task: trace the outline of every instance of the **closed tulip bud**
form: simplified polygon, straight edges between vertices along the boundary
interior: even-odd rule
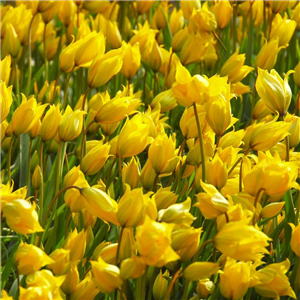
[[[272,110],[271,110],[266,106],[265,102],[261,99],[255,104],[252,114],[252,118],[255,120],[260,120],[271,114],[272,114]]]
[[[53,138],[56,134],[58,130],[60,117],[61,117],[60,107],[59,103],[57,106],[51,105],[45,116],[42,121],[41,128],[41,132],[40,136],[42,141],[44,142],[48,141]]]
[[[229,204],[227,200],[223,197],[213,185],[207,184],[201,181],[201,185],[203,189],[206,193],[199,193],[197,196],[198,203],[194,205],[198,207],[203,215],[206,219],[213,219],[224,213],[228,210]]]
[[[94,283],[97,287],[101,293],[107,294],[112,292],[123,284],[123,281],[120,276],[120,271],[118,267],[116,266],[105,263],[101,258],[99,258],[97,263],[96,261],[91,261],[92,269],[92,279]]]
[[[175,97],[174,97],[171,89],[159,93],[152,101],[151,104],[151,108],[156,108],[159,104],[161,113],[172,110],[174,108],[178,105],[177,104]]]
[[[298,224],[295,228],[295,225],[291,223],[289,223],[292,229],[291,246],[292,251],[299,257],[300,257],[300,224]]]
[[[218,263],[206,262],[195,262],[191,264],[184,270],[183,274],[186,279],[190,281],[195,281],[209,277],[214,274],[218,272],[220,267]]]
[[[91,278],[91,272],[89,272],[82,281],[78,284],[73,292],[70,296],[70,300],[79,300],[83,299],[88,300],[93,300],[95,297],[99,292]]]
[[[255,62],[255,67],[260,68],[266,70],[270,70],[273,68],[276,63],[278,54],[280,50],[284,48],[283,46],[279,48],[279,39],[280,38],[276,37],[274,38],[268,42],[266,42],[260,50],[256,57]]]
[[[41,123],[40,119],[38,120],[37,120],[33,127],[28,131],[28,134],[29,136],[32,140],[36,138],[40,133]]]
[[[197,250],[200,240],[200,236],[202,232],[201,228],[196,229],[190,226],[188,226],[184,225],[184,226],[172,232],[172,247],[180,257],[180,261],[183,262],[187,261],[192,258],[195,254]]]
[[[201,8],[201,2],[198,0],[194,1],[180,1],[180,6],[183,12],[184,16],[189,21],[191,14],[192,16],[193,10],[200,10]]]
[[[143,219],[145,214],[146,206],[149,195],[143,195],[142,188],[131,190],[127,184],[125,193],[119,202],[117,216],[118,220],[122,227],[135,227],[139,225]]]
[[[67,27],[71,22],[75,14],[76,10],[76,6],[74,2],[72,1],[63,1],[58,5],[57,9],[58,7],[57,13],[59,18],[63,24],[64,25]]]
[[[205,279],[200,279],[197,285],[196,291],[200,298],[208,298],[209,295],[212,294],[215,288],[215,286],[213,282],[207,278],[203,278]]]
[[[12,56],[8,55],[3,59],[1,61],[1,81],[5,82],[6,86],[8,86],[9,82],[10,75],[11,69],[11,57]],[[3,121],[2,117],[1,120]]]
[[[261,217],[266,219],[268,218],[272,218],[278,215],[282,209],[285,204],[285,202],[275,202],[267,205],[262,209],[261,213]]]
[[[163,59],[161,51],[158,43],[155,41],[153,45],[152,49],[147,60],[147,63],[154,73],[157,73],[160,68],[162,64]]]
[[[297,29],[299,29],[300,27],[300,5],[297,5],[294,9],[293,11],[292,9],[291,19],[295,21],[297,24],[296,30]]]
[[[107,245],[106,245],[98,252],[98,256],[96,260],[100,257],[104,260],[103,261],[109,264],[115,264],[117,251],[118,245],[118,243],[111,243]]]
[[[231,5],[229,1],[225,0],[226,1],[217,1],[213,7],[212,10],[213,14],[214,14],[219,28],[222,29],[228,26],[232,18],[233,12],[233,8]]]
[[[20,47],[20,41],[14,27],[11,23],[8,23],[6,26],[5,38],[4,39],[3,45],[8,54],[9,54],[15,59],[17,58],[19,53]]]
[[[223,163],[218,154],[216,154],[211,162],[209,162],[206,166],[207,181],[208,183],[213,185],[214,186],[219,190],[225,186],[228,177],[227,172],[227,168],[225,164]]]
[[[148,191],[152,189],[154,182],[155,182],[156,174],[155,170],[153,169],[151,164],[149,160],[147,160],[141,172],[141,176],[140,177],[143,188]]]
[[[300,90],[300,60],[299,62],[295,68],[294,71],[295,71],[293,75],[294,81],[299,90]],[[300,5],[298,5],[299,6],[300,8]]]
[[[228,256],[234,259],[239,260],[245,261],[256,260],[260,260],[264,254],[268,254],[269,253],[265,247],[269,245],[268,241],[272,240],[266,235],[254,227],[249,225],[244,224],[242,220],[241,222],[232,222],[225,224],[213,239],[216,249]]]
[[[105,84],[115,75],[121,70],[123,61],[124,49],[123,47],[119,48],[119,49],[110,51],[105,54],[100,53],[94,60],[90,66],[88,72],[88,86],[91,88],[97,88],[102,86]]]
[[[157,174],[170,174],[176,167],[180,159],[175,152],[176,143],[175,136],[168,136],[163,132],[157,135],[157,136],[150,146],[149,151],[149,160],[153,168]]]
[[[32,176],[32,185],[35,190],[39,190],[41,185],[42,183],[43,185],[42,178],[42,174],[41,169],[39,165],[36,166],[38,167],[36,167]]]
[[[6,204],[3,209],[3,213],[6,218],[6,222],[9,227],[17,233],[25,235],[30,234],[36,232],[41,232],[45,230],[40,226],[38,220],[38,216],[36,210],[35,212],[36,204],[34,203],[31,205],[28,201],[20,199],[16,199],[11,202]]]
[[[30,172],[33,173],[39,163],[40,159],[39,161],[39,155],[38,157],[37,151],[35,151],[31,158],[30,163]]]
[[[21,242],[21,243],[16,252],[14,258],[14,260],[20,274],[24,275],[28,275],[33,273],[39,270],[44,266],[53,263],[54,261],[39,248],[33,245],[31,245]]]
[[[189,37],[189,34],[188,27],[186,27],[180,30],[173,36],[172,41],[172,48],[175,53],[180,52],[182,49],[186,41]]]
[[[164,277],[169,277],[170,275],[168,270],[165,271],[163,275],[161,269],[155,280],[153,286],[153,296],[155,300],[162,300],[164,299],[167,292],[168,287],[169,283],[167,279]]]
[[[136,236],[136,247],[140,255],[143,259],[144,263],[151,266],[155,266],[160,268],[169,262],[178,260],[180,258],[174,251],[171,247],[171,234],[174,226],[173,224],[159,223],[152,220],[146,215],[143,225],[137,227]]]
[[[70,232],[63,244],[62,247],[63,249],[71,251],[70,252],[70,260],[71,262],[75,262],[82,259],[85,252],[86,246],[86,233],[84,229],[79,233],[78,233],[76,228],[75,227],[74,231]]]
[[[9,113],[12,102],[12,90],[13,86],[7,87],[5,82],[1,81],[1,97],[0,101],[1,105],[1,123],[4,121]],[[2,70],[2,65],[1,67],[1,72]]]
[[[68,105],[64,113],[61,117],[60,119],[58,131],[60,140],[64,142],[73,140],[74,139],[79,136],[82,130],[83,121],[83,117],[86,113],[86,112],[79,110],[77,110],[73,111],[71,107]]]
[[[133,256],[132,258],[128,258],[122,261],[120,268],[120,277],[124,280],[129,279],[127,278],[132,278],[132,279],[140,277],[144,272],[146,266],[142,258],[137,256]]]
[[[137,115],[131,119],[132,120],[127,119],[119,135],[117,145],[117,155],[123,158],[132,156],[137,155],[143,151],[147,145],[148,142],[149,126],[148,124],[144,124],[142,123],[139,115]]]
[[[123,61],[122,70],[123,75],[127,78],[127,80],[131,81],[134,76],[137,72],[139,70],[141,62],[141,56],[138,42],[133,45],[129,44],[131,43],[125,44],[125,42],[124,41],[124,45],[126,45],[124,53]]]
[[[255,283],[259,283],[259,280],[257,279],[253,283],[253,275],[251,271],[252,265],[251,267],[251,262],[237,262],[233,259],[227,258],[227,260],[224,269],[220,273],[220,288],[221,294],[225,297],[229,299],[236,300],[242,299],[247,292],[248,288],[252,287]]]
[[[178,196],[173,192],[172,192],[170,187],[165,187],[167,188],[161,188],[154,194],[152,198],[154,197],[157,208],[158,211],[162,209],[166,209],[167,208],[173,204],[175,204],[177,201]]]
[[[118,242],[120,242],[120,246],[119,255],[120,261],[122,261],[128,258],[130,258],[135,254],[134,245],[135,242],[133,232],[134,229],[131,227],[127,228],[123,228],[122,237],[122,239]]]
[[[158,221],[161,222],[180,224],[182,224],[191,225],[192,223],[195,219],[191,213],[189,213],[189,211],[191,207],[191,199],[188,197],[186,201],[179,203],[174,204],[165,209],[160,210],[158,214]]]
[[[53,251],[49,256],[54,262],[55,263],[48,264],[48,268],[56,275],[59,275],[65,273],[69,267],[70,250],[66,250],[61,248]]]
[[[140,183],[140,170],[138,164],[138,160],[136,157],[132,157],[132,158],[129,164],[123,164],[122,173],[122,180],[124,185],[126,184],[130,186],[131,189],[134,189],[139,187]]]
[[[209,84],[208,80],[203,77],[199,75],[191,76],[188,70],[184,67],[178,61],[176,72],[176,83],[173,85],[172,90],[173,94],[178,102],[182,105],[186,107],[193,105],[193,103],[201,104],[205,101],[208,96],[208,88]]]
[[[289,296],[296,299],[296,295],[291,286],[289,279],[285,274],[289,271],[290,267],[290,262],[287,258],[284,262],[269,264],[258,271],[257,275],[261,283],[262,284],[255,285],[255,292],[264,297],[268,297],[273,298],[280,299],[280,296]]]
[[[254,68],[248,66],[244,66],[245,58],[246,60],[245,54],[239,54],[238,55],[239,51],[238,48],[235,53],[225,62],[221,69],[220,74],[222,76],[228,76],[228,82],[235,83],[239,82],[240,81],[248,75]],[[224,2],[226,1],[219,1],[218,3]]]
[[[79,280],[79,274],[77,266],[77,260],[76,262],[72,262],[69,271],[64,275],[66,276],[65,279],[60,288],[66,295],[68,295],[72,294],[78,284]]]
[[[78,43],[77,45],[74,41],[75,39],[73,36],[73,39],[71,43],[61,51],[60,56],[59,54],[60,71],[64,73],[68,73],[75,69],[75,57],[77,49]]]
[[[106,222],[110,222],[116,225],[120,225],[117,219],[118,203],[107,195],[106,193],[98,189],[94,188],[84,188],[81,192],[83,203],[87,210],[93,215],[97,217]]]
[[[277,2],[279,1],[268,1],[268,3],[271,9],[273,14],[277,14],[284,11],[288,8],[289,4],[289,1]]]
[[[278,112],[281,116],[285,115],[287,110],[289,107],[291,100],[292,93],[290,88],[288,84],[288,76],[292,71],[288,72],[285,76],[284,80],[280,77],[278,73],[273,69],[269,74],[267,70],[262,70],[258,67],[258,77],[256,83],[256,88],[259,95],[262,99],[268,108],[274,113]]]
[[[113,49],[115,49],[119,48],[122,44],[122,39],[117,23],[109,20],[107,22],[106,32],[107,42],[109,47]]]
[[[18,108],[14,111],[11,121],[11,125],[12,133],[16,136],[18,136],[29,131],[36,123],[41,117],[43,114],[45,109],[48,105],[49,104],[42,105],[38,105],[35,98],[31,98],[27,100],[26,96],[22,93],[22,102]]]
[[[177,11],[176,7],[174,7],[172,12],[170,16],[169,22],[169,26],[173,37],[179,30],[181,30],[182,29],[185,23],[182,9],[180,9]]]
[[[83,158],[82,162],[81,163],[81,168],[82,172],[86,175],[93,175],[100,171],[101,169],[104,165],[109,156],[109,152],[110,146],[109,144],[103,144],[105,145],[100,145],[95,147],[88,152],[87,153]]]
[[[66,175],[63,181],[63,186],[66,187],[74,185],[76,181],[80,178],[80,179],[84,179],[85,178],[83,173],[80,170],[80,166],[76,167],[73,167]]]
[[[240,146],[243,138],[245,134],[245,130],[241,129],[242,130],[228,132],[228,133],[222,136],[219,142],[219,147],[223,149],[224,149],[231,146],[236,148]]]

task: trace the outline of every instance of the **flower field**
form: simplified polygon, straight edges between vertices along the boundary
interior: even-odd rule
[[[300,299],[300,2],[296,1],[1,1],[1,299],[98,300],[237,300]]]

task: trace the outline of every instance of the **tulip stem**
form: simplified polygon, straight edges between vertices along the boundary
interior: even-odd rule
[[[234,164],[231,168],[228,173],[228,177],[229,176],[238,164],[242,159],[242,157],[239,157],[239,158]],[[250,151],[250,149],[248,149],[244,154],[245,157]]]
[[[44,45],[44,55],[45,71],[45,80],[48,81],[48,63],[46,49],[46,31],[47,25],[45,22],[44,31],[43,39]],[[55,94],[55,89],[54,92]]]
[[[67,186],[60,190],[54,197],[50,203],[48,207],[45,215],[43,219],[42,227],[44,228],[48,219],[50,212],[52,208],[61,194],[65,192],[66,190],[74,188],[80,191],[83,189],[77,186]],[[43,235],[43,232],[40,232],[39,236],[39,240],[38,241],[37,246],[40,247]],[[52,217],[51,219],[50,217],[50,223],[51,221]]]
[[[265,191],[265,189],[264,188],[260,188],[257,193],[255,198],[254,205],[254,209],[253,222],[253,226],[254,226],[256,222],[255,218],[256,214],[256,207],[259,200],[260,200],[263,194],[260,193]],[[261,197],[260,196],[261,194]]]
[[[60,144],[58,160],[57,165],[57,173],[56,184],[55,193],[58,193],[59,189],[59,186],[61,174],[61,161],[62,153],[63,143],[61,142]]]
[[[20,99],[19,94],[20,96],[19,83],[18,74],[17,59],[14,59],[13,62],[15,74],[15,78],[16,90],[16,96],[18,105],[20,104],[19,101],[19,97]]]
[[[206,182],[206,178],[205,173],[206,169],[205,168],[205,163],[204,148],[203,144],[202,133],[200,124],[197,109],[196,104],[194,101],[193,105],[195,117],[196,120],[198,133],[200,145],[200,151],[202,166],[202,181],[205,182]]]
[[[65,109],[67,105],[68,94],[68,90],[71,76],[75,67],[75,65],[72,70],[70,72],[69,76],[68,76],[64,92],[64,97],[62,109]],[[59,79],[59,76],[58,77]]]
[[[213,240],[211,239],[209,239],[199,246],[192,260],[192,262],[196,262],[201,253],[202,249],[208,245],[209,243],[213,243]]]
[[[116,265],[117,267],[119,258],[120,246],[121,242],[123,233],[123,227],[120,227],[119,239],[117,248],[116,259],[115,265]]]
[[[146,265],[145,269],[144,274],[137,279],[136,288],[136,295],[135,299],[139,300],[141,299],[145,299],[146,289],[147,274],[148,270],[148,266]]]
[[[29,185],[30,171],[31,155],[32,149],[32,139],[30,139],[29,145],[28,160],[28,167],[27,171],[26,186],[28,186]]]
[[[179,271],[178,269],[174,275],[173,277],[172,275],[172,279],[168,287],[168,289],[165,295],[164,300],[169,300],[170,298],[171,293],[174,285],[179,276],[180,273],[182,269],[180,266]]]
[[[83,120],[82,131],[83,133],[81,143],[81,157],[80,161],[82,162],[82,160],[84,156],[86,153],[86,136],[87,130],[85,128],[85,115],[83,115]],[[82,106],[81,110],[84,111],[85,102],[87,97],[90,90],[90,89],[88,86],[84,95],[82,103]]]
[[[8,153],[7,167],[8,175],[8,181],[10,185],[11,177],[11,163],[12,149],[13,139],[12,137],[9,144]]]
[[[289,139],[289,135],[285,137],[286,147],[286,162],[290,161],[289,160],[289,152],[290,146]]]
[[[183,300],[187,300],[188,298],[188,294],[190,283],[190,281],[186,279],[184,283],[184,290],[182,298]]]
[[[160,175],[156,174],[152,189],[152,190],[155,194],[156,190],[156,187],[158,179],[158,176]]]
[[[32,72],[31,59],[31,36],[32,26],[34,19],[36,15],[37,14],[34,14],[30,22],[29,28],[28,39],[28,73],[27,86],[27,90],[26,92],[27,96],[28,96],[30,92],[31,80]]]

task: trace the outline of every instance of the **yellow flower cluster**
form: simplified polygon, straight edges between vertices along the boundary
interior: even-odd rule
[[[2,299],[85,299],[190,300],[211,299],[300,299],[300,293],[300,75],[300,4],[296,1],[90,1],[53,1],[4,1],[1,5],[1,195]]]

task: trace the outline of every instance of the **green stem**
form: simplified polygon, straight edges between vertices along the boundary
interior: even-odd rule
[[[44,188],[44,184],[43,161],[43,142],[41,142],[40,149],[40,166],[41,170],[42,180],[40,188],[40,197],[39,201],[40,211],[40,217],[39,215],[40,223],[42,220],[43,212]]]
[[[121,242],[124,229],[123,231],[123,227],[121,227],[120,230],[119,240],[118,243],[116,256],[116,260],[115,265],[118,265],[119,255]]]
[[[19,98],[20,95],[19,84],[18,74],[17,59],[14,59],[13,62],[15,74],[15,78],[16,90],[16,96],[18,105],[20,104],[19,100],[20,96]]]
[[[36,15],[35,13],[32,18],[29,26],[28,43],[28,72],[27,87],[26,92],[27,96],[28,96],[30,92],[31,80],[32,72],[31,59],[31,36],[32,26],[34,19]]]
[[[286,147],[286,162],[290,161],[289,160],[289,152],[290,146],[289,139],[289,135],[285,137]]]
[[[59,189],[60,180],[61,174],[61,158],[62,154],[63,142],[60,143],[59,153],[57,168],[57,173],[56,184],[55,193],[58,193]]]
[[[156,192],[156,187],[158,179],[158,176],[160,175],[156,174],[152,189],[153,192]]]
[[[84,156],[86,153],[86,140],[85,119],[85,114],[83,117],[83,121],[82,134],[83,132],[81,147],[81,157],[80,161],[82,162],[82,160]],[[82,103],[82,107],[81,110],[84,111],[85,102],[87,97],[90,90],[90,89],[88,86],[84,95]]]
[[[265,190],[264,188],[260,188],[257,193],[255,198],[254,205],[254,209],[253,222],[253,226],[254,226],[256,222],[255,218],[256,214],[256,208],[257,204],[260,199],[261,198],[260,196],[261,192],[264,192]],[[262,196],[264,194],[261,195]]]
[[[8,181],[10,184],[11,178],[11,160],[12,150],[13,138],[11,138],[11,140],[9,144],[8,153],[7,167],[8,175]]]
[[[29,185],[30,171],[31,154],[32,150],[32,139],[30,139],[29,146],[28,161],[27,175],[26,182],[26,186],[28,186]]]
[[[206,182],[206,178],[205,173],[206,169],[205,168],[205,163],[204,148],[202,136],[202,133],[200,124],[197,109],[196,104],[194,101],[193,105],[195,117],[196,120],[198,133],[200,145],[200,152],[202,164],[202,181],[205,182]]]
[[[182,298],[183,300],[187,300],[188,298],[188,293],[190,282],[190,281],[186,279],[184,283],[184,290]]]
[[[231,168],[228,173],[228,177],[232,172],[242,159],[242,157],[239,157],[239,158],[234,164]],[[250,149],[248,149],[244,154],[245,157],[250,151]]]
[[[203,248],[210,243],[213,243],[213,240],[211,239],[209,239],[199,246],[193,258],[192,262],[196,262],[199,256],[200,255]]]
[[[300,191],[298,191],[297,204],[296,212],[295,217],[295,225],[296,227],[299,223],[299,219],[300,207]]]
[[[74,66],[69,75],[67,79],[67,80],[64,92],[64,97],[62,109],[65,109],[67,105],[68,94],[68,90],[71,76],[75,67],[76,66]]]
[[[44,47],[44,55],[45,71],[45,80],[48,81],[48,63],[46,49],[46,31],[47,25],[45,22],[44,31],[43,39]]]
[[[145,269],[144,274],[137,279],[136,288],[136,295],[135,299],[138,300],[140,300],[145,299],[146,293],[146,286],[147,278],[148,266],[146,266]]]

